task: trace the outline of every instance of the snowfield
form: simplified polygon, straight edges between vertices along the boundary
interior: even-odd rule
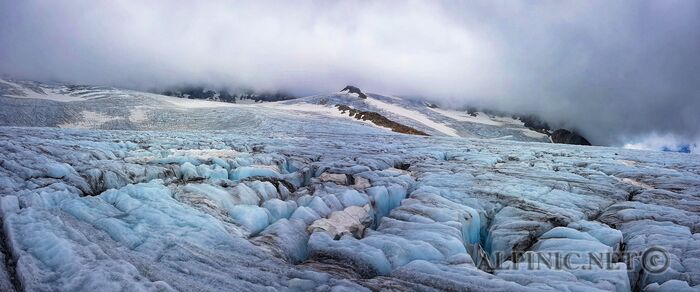
[[[419,128],[420,120],[411,121],[412,111],[420,111],[422,118],[453,127],[462,136],[492,135],[492,139],[403,135],[328,112],[332,104],[349,98],[340,94],[262,105],[184,105],[159,96],[132,92],[111,97],[107,88],[104,97],[68,103],[0,96],[0,215],[2,219],[0,290],[40,291],[185,291],[298,290],[337,291],[399,290],[414,291],[679,291],[700,289],[700,159],[697,155],[503,140],[494,138],[505,137],[529,141],[518,124],[501,121],[508,126],[456,120],[439,112],[406,105],[406,112],[372,102],[350,101],[356,108],[366,107]],[[554,252],[580,254],[572,262],[583,265],[595,254],[615,255],[608,267],[591,269],[528,268],[524,255]],[[659,274],[642,269],[642,253],[652,247],[667,251],[669,266]],[[396,99],[369,95],[385,104]],[[54,128],[69,123],[85,129]],[[440,130],[423,125],[423,129],[434,134]],[[319,110],[298,103],[330,107]],[[497,267],[484,266],[485,262],[498,263]],[[524,256],[500,258],[515,253]]]
[[[421,113],[420,112],[408,110],[398,105],[393,104],[380,101],[372,97],[368,97],[366,101],[369,105],[374,106],[380,109],[408,119],[413,119],[422,124],[437,131],[449,136],[455,137],[459,137],[457,131],[444,124],[438,123],[432,120]]]

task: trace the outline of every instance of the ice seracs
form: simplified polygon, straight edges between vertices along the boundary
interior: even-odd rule
[[[692,155],[611,148],[452,137],[368,100],[399,104],[461,134],[477,132],[495,138],[520,129],[518,125],[501,126],[465,122],[388,97],[367,93],[367,100],[353,99],[353,107],[372,109],[430,132],[432,137],[398,134],[347,119],[333,119],[286,109],[293,101],[272,105],[224,107],[181,107],[163,104],[157,96],[128,95],[106,102],[104,98],[65,103],[63,111],[19,120],[30,126],[56,126],[58,122],[76,121],[79,117],[73,103],[120,118],[103,124],[87,123],[87,129],[0,126],[0,214],[3,223],[0,274],[0,289],[77,291],[170,290],[395,290],[594,291],[676,291],[700,289],[700,198],[700,161]],[[573,263],[585,264],[593,253],[613,255],[611,267],[582,270],[550,268],[528,269],[527,256],[556,252],[580,254]],[[668,252],[669,268],[660,273],[650,273],[641,267],[642,253],[656,246]],[[21,114],[36,103],[31,99],[2,97],[0,102]],[[154,106],[137,125],[127,121],[131,103]],[[302,99],[305,103],[327,98],[328,103],[349,101],[345,94]],[[104,131],[124,126],[125,131]]]

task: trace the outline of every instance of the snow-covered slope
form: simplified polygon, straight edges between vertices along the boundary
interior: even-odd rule
[[[377,113],[392,121],[432,135],[443,136],[549,142],[548,137],[525,127],[521,121],[507,117],[490,116],[484,113],[477,113],[475,117],[463,112],[432,108],[423,102],[369,93],[367,99],[360,99],[355,94],[340,93],[314,96],[285,101],[260,104],[238,104],[172,97],[135,91],[91,86],[77,86],[1,80],[0,85],[0,124],[16,126],[41,126],[75,128],[180,130],[244,128],[251,131],[249,123],[238,125],[232,121],[231,115],[249,114],[252,120],[265,121],[278,120],[279,116],[301,114],[319,119],[357,123],[388,131],[392,131],[384,125],[358,120],[339,110],[336,105],[345,105],[358,110]],[[187,115],[182,115],[183,110],[189,111]]]
[[[431,137],[399,134],[347,117],[336,117],[334,103],[351,99],[341,94],[266,105],[236,105],[178,99],[127,91],[125,96],[66,102],[0,96],[4,126],[0,128],[0,215],[2,219],[0,290],[118,291],[129,290],[320,290],[384,290],[607,291],[699,289],[700,282],[700,160],[697,155],[487,139],[470,139],[441,135],[439,123],[462,134],[474,124],[498,127],[509,121],[406,106],[377,95],[347,105],[373,110],[436,135]],[[582,264],[595,255],[612,255],[608,266],[591,269],[548,268],[530,269],[523,254],[576,253],[574,264]],[[642,270],[643,252],[654,246],[668,252],[669,268],[657,274]],[[91,129],[66,129],[9,125],[78,126]],[[326,107],[314,101],[326,97]],[[486,259],[501,266],[485,266]],[[128,130],[109,131],[96,128]]]
[[[85,100],[109,97],[118,97],[125,96],[125,92],[112,88],[93,86],[54,84],[46,84],[30,81],[13,81],[0,79],[0,95],[9,97],[57,101],[62,102],[84,101]]]
[[[493,116],[480,112],[470,115],[466,112],[436,108],[435,106],[418,100],[411,100],[398,97],[367,93],[367,99],[360,98],[355,94],[341,93],[326,95],[319,95],[291,100],[276,104],[291,105],[304,105],[307,111],[314,111],[324,112],[330,109],[337,110],[336,105],[346,105],[354,109],[379,113],[393,121],[409,126],[430,134],[440,136],[499,139],[523,141],[549,142],[547,135],[532,130],[525,127],[522,121],[508,117]]]

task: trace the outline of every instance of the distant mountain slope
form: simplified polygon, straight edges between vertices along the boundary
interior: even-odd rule
[[[491,115],[481,112],[472,112],[443,109],[422,101],[371,93],[363,93],[367,98],[362,98],[356,93],[337,93],[318,95],[276,102],[254,103],[256,97],[259,101],[263,96],[252,97],[243,95],[233,95],[235,103],[216,102],[232,96],[226,92],[207,91],[203,88],[168,93],[188,98],[173,97],[137,91],[98,86],[47,84],[29,81],[17,81],[1,80],[0,85],[0,125],[13,126],[32,126],[137,130],[210,130],[239,129],[245,131],[255,131],[255,128],[244,128],[252,123],[269,124],[291,118],[298,118],[299,114],[341,124],[353,123],[383,131],[441,136],[526,141],[550,142],[547,135],[530,129],[521,121],[512,117]],[[288,98],[281,95],[277,96],[272,95],[264,98]],[[194,91],[202,95],[191,96]],[[186,115],[181,111],[189,111]]]
[[[335,109],[338,104],[360,111],[375,112],[391,120],[427,133],[431,135],[444,136],[527,141],[550,142],[547,135],[528,128],[522,121],[506,116],[495,116],[480,112],[470,114],[465,111],[442,109],[424,101],[408,99],[371,93],[365,93],[367,98],[361,98],[357,93],[339,93],[310,96],[281,102],[282,107],[286,106],[309,112],[327,112],[331,109]]]

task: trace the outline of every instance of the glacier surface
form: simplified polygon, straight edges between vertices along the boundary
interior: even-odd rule
[[[697,291],[700,287],[700,159],[697,155],[528,142],[436,136],[428,137],[397,134],[354,120],[286,109],[286,105],[230,105],[202,104],[186,107],[165,97],[127,94],[121,96],[97,95],[80,102],[0,97],[1,103],[25,110],[42,102],[60,116],[20,115],[9,124],[11,106],[0,110],[5,126],[0,127],[0,214],[3,225],[0,249],[0,290],[119,291],[315,290],[320,291],[413,290],[561,291]],[[595,254],[614,255],[609,267],[590,269],[528,268],[528,256],[557,253],[582,253],[572,263],[585,264]],[[668,253],[669,267],[659,274],[642,269],[642,253],[652,247],[661,248]],[[88,111],[112,110],[113,122],[80,120],[78,107]],[[50,126],[77,121],[86,130],[23,126]],[[136,119],[127,119],[135,106],[143,110]],[[459,134],[468,130],[465,125],[456,128]],[[127,130],[112,130],[120,124]]]

